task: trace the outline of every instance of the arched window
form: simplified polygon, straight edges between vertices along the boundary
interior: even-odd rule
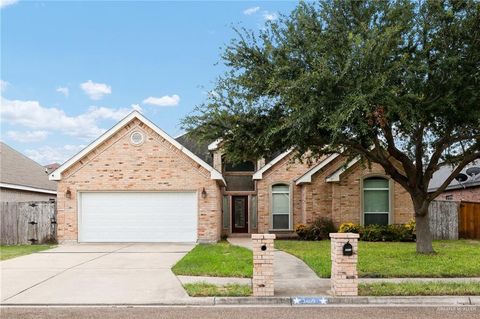
[[[277,184],[272,186],[272,203],[271,207],[272,221],[272,228],[276,230],[287,230],[291,228],[290,211],[290,189],[289,185],[281,184]]]
[[[380,225],[389,225],[390,207],[390,188],[389,180],[381,177],[372,177],[364,179],[363,184],[363,212],[364,216],[363,220],[365,225],[375,224]]]

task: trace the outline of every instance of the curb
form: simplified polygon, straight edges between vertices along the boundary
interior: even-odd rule
[[[161,302],[143,303],[88,303],[84,304],[66,303],[0,303],[0,307],[38,307],[47,306],[70,307],[131,307],[154,306],[257,306],[279,305],[297,307],[300,306],[320,306],[372,305],[383,306],[410,305],[419,305],[426,306],[430,305],[443,306],[447,305],[456,306],[480,306],[480,296],[403,296],[381,297],[371,297],[367,296],[351,297],[313,296],[303,297],[299,296],[297,297],[194,297],[186,299],[172,300],[166,300]]]

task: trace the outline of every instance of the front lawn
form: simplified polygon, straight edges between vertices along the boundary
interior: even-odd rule
[[[36,252],[52,248],[55,247],[52,245],[0,245],[0,260],[5,260],[24,255],[27,255]]]
[[[446,283],[432,282],[404,282],[400,283],[383,283],[363,284],[359,284],[359,295],[366,296],[429,296],[452,295],[462,296],[473,295],[480,295],[480,283],[476,282],[466,282],[468,283],[460,282]]]
[[[177,275],[205,276],[224,277],[244,277],[248,278],[252,277],[253,269],[253,258],[252,251],[242,247],[230,245],[227,241],[223,241],[215,244],[199,244],[179,261],[171,270]]]
[[[434,241],[433,245],[437,255],[421,255],[416,253],[415,243],[393,242],[369,242],[359,241],[359,247],[358,268],[360,277],[439,277],[471,277],[480,276],[480,241],[466,240],[446,241]],[[300,258],[314,270],[318,276],[326,278],[330,277],[331,264],[330,255],[330,241],[300,241],[278,240],[274,242],[276,248],[287,252]]]
[[[224,296],[232,297],[245,296],[249,296],[253,293],[250,285],[229,284],[222,286],[218,286],[213,284],[205,283],[190,283],[188,284],[184,284],[184,288],[190,296],[194,297],[198,297],[217,296],[217,297]]]

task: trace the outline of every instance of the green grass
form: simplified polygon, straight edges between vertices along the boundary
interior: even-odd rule
[[[360,277],[380,278],[397,277],[471,277],[480,276],[480,241],[466,240],[446,241],[434,241],[433,245],[437,255],[422,255],[416,253],[415,243],[391,242],[359,242],[358,268]],[[297,256],[304,261],[321,277],[329,278],[331,266],[330,255],[330,241],[298,241],[276,240],[275,247]]]
[[[459,296],[474,295],[480,295],[480,283],[476,282],[469,282],[465,283],[461,282],[446,283],[430,282],[406,282],[402,283],[383,283],[363,284],[359,284],[359,295],[366,296],[424,296],[455,295]]]
[[[184,284],[184,288],[190,296],[195,297],[220,296],[238,297],[239,296],[249,296],[252,294],[252,290],[249,285],[229,284],[222,286],[217,286],[213,284],[203,283],[190,283],[188,284]]]
[[[14,258],[19,256],[26,255],[36,252],[48,249],[55,247],[56,246],[50,245],[0,245],[0,260],[4,260]]]
[[[252,277],[253,267],[253,259],[252,252],[248,249],[242,247],[230,245],[227,241],[223,241],[216,244],[202,244],[198,245],[179,261],[171,270],[177,275],[205,276],[226,277]]]

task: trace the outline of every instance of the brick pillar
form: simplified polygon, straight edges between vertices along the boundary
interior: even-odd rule
[[[274,244],[275,234],[252,234],[253,262],[253,295],[263,297],[274,295],[274,274],[273,270],[274,252]]]
[[[358,242],[359,234],[353,233],[330,233],[331,243],[331,259],[332,263],[331,274],[331,290],[334,296],[358,296],[358,279],[357,266],[358,254],[357,256],[358,248]],[[343,256],[343,247],[348,242],[351,244],[353,249],[353,254],[350,256]]]

